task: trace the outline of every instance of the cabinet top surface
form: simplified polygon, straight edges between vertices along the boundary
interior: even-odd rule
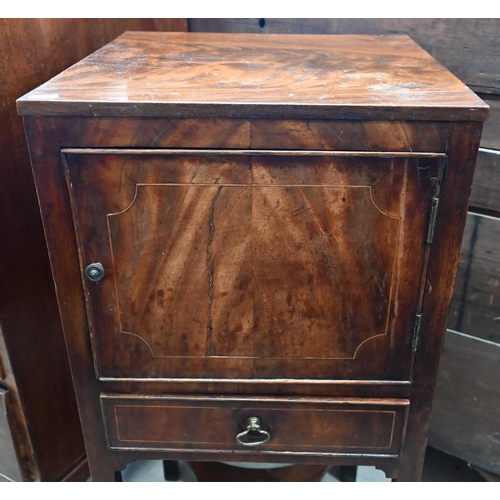
[[[344,118],[367,119],[470,120],[485,120],[489,107],[455,77],[407,36],[230,34],[193,33],[128,32],[18,100],[18,112],[23,115],[100,116],[171,116],[198,117],[219,116],[257,118]]]

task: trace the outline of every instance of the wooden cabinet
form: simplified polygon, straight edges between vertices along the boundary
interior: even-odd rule
[[[18,101],[18,109],[24,118],[93,480],[113,480],[115,472],[137,457],[202,460],[316,463],[375,465],[401,481],[419,479],[430,411],[481,129],[489,107],[407,37],[319,36],[276,36],[128,33]]]

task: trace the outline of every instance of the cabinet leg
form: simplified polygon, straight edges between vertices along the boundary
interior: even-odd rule
[[[422,468],[417,467],[413,467],[401,468],[398,472],[398,477],[391,480],[394,482],[420,482],[422,474]]]
[[[165,481],[178,481],[179,479],[179,466],[178,461],[164,460],[163,461],[163,465],[164,475]]]
[[[122,475],[121,471],[117,471],[109,464],[99,464],[98,466],[94,466],[89,462],[90,473],[91,473],[92,482],[122,482]]]
[[[426,445],[426,440],[422,439],[422,441],[418,447],[414,447],[411,454],[403,452],[397,472],[397,482],[420,482],[422,475],[424,462]]]
[[[340,478],[341,482],[356,482],[357,470],[357,466],[341,466],[340,469]]]

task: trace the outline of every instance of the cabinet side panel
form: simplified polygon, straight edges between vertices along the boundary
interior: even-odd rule
[[[56,120],[49,120],[26,116],[25,125],[32,166],[52,270],[56,286],[56,294],[60,309],[63,328],[84,436],[86,449],[92,475],[99,475],[99,469],[110,466],[106,459],[108,451],[105,442],[104,430],[102,420],[98,417],[100,410],[98,403],[98,383],[93,370],[91,350],[79,269],[73,225],[61,159],[60,149],[64,145],[72,142],[72,136],[80,136],[79,127],[68,128]],[[98,469],[93,472],[92,467]]]
[[[424,299],[418,347],[415,358],[412,391],[410,399],[413,403],[411,407],[405,444],[409,452],[403,451],[403,463],[401,469],[401,478],[420,477],[426,442],[425,434],[431,413],[434,391],[439,368],[439,361],[443,343],[449,307],[453,291],[463,233],[466,220],[475,163],[483,124],[464,122],[457,122],[451,126],[449,142],[449,159],[444,174],[434,240],[431,247]]]

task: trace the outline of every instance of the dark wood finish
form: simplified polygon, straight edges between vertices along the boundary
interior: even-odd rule
[[[447,148],[446,140],[449,134],[449,124],[445,122],[420,122],[400,120],[395,121],[381,120],[360,121],[346,120],[272,120],[262,119],[250,121],[250,135],[253,147],[263,149],[318,150],[384,152],[446,152]]]
[[[4,340],[0,344],[0,387],[8,389],[12,419],[17,422],[13,437],[20,462],[11,465],[20,468],[22,481],[56,481],[81,471],[85,452],[50,268],[22,121],[16,112],[15,99],[83,58],[126,30],[186,30],[186,20],[120,19],[0,19],[1,80],[0,89],[0,149],[2,160],[0,171],[0,242],[0,327]],[[8,453],[0,447],[0,461]]]
[[[342,124],[337,121],[306,120],[300,113],[280,124],[274,120],[278,130],[284,130],[281,135],[265,133],[272,122],[244,116],[245,108],[237,108],[243,115],[230,120],[224,117],[225,107],[208,106],[223,134],[211,144],[209,139],[199,141],[213,151],[184,151],[182,155],[164,150],[175,135],[171,117],[64,117],[64,116],[25,116],[34,172],[93,480],[114,481],[115,473],[134,459],[244,461],[289,463],[288,453],[238,452],[227,446],[212,453],[205,448],[195,452],[189,443],[160,453],[157,446],[148,445],[150,452],[134,446],[131,450],[109,450],[99,396],[114,391],[116,398],[137,402],[137,395],[144,395],[137,405],[140,416],[128,414],[120,421],[132,435],[144,440],[156,427],[139,425],[143,418],[153,422],[158,417],[141,407],[147,399],[164,406],[167,393],[174,401],[201,399],[227,423],[229,400],[257,404],[272,420],[274,412],[269,407],[268,399],[279,406],[278,414],[285,415],[284,405],[290,405],[290,421],[298,429],[302,403],[342,397],[368,404],[371,393],[378,399],[410,400],[402,454],[329,453],[328,462],[334,465],[375,465],[399,480],[419,480],[426,443],[426,430],[458,259],[482,124],[477,120],[486,110],[481,103],[466,112],[470,121],[456,121],[457,111],[469,98],[441,111],[438,123],[430,121],[434,111],[413,104],[423,121],[406,126],[407,122],[390,123],[394,110],[382,100],[373,109],[361,103],[356,114]],[[189,251],[194,265],[169,264],[175,278],[178,269],[184,267],[185,286],[181,276],[178,286],[190,293],[194,290],[202,306],[230,300],[239,287],[221,289],[212,286],[217,275],[209,270],[223,270],[222,276],[234,276],[232,270],[235,266],[246,272],[244,253],[246,239],[254,237],[274,260],[263,275],[273,277],[263,290],[275,311],[256,317],[274,319],[281,326],[280,311],[288,304],[279,298],[282,291],[304,293],[304,303],[312,302],[304,318],[308,322],[318,306],[318,318],[326,313],[320,304],[315,303],[307,294],[330,276],[323,266],[323,253],[328,263],[329,252],[345,259],[349,270],[355,251],[364,251],[358,232],[366,236],[366,244],[382,250],[371,269],[356,269],[349,273],[345,288],[338,286],[339,297],[351,293],[346,311],[358,302],[358,316],[363,325],[363,284],[369,283],[378,266],[387,266],[387,255],[401,255],[401,265],[395,269],[398,286],[391,297],[398,297],[393,320],[402,326],[388,350],[382,341],[364,344],[370,354],[365,367],[326,368],[324,353],[315,347],[313,334],[303,340],[303,347],[287,345],[285,330],[278,330],[276,346],[262,337],[264,348],[236,337],[222,342],[226,356],[210,356],[207,352],[206,333],[215,347],[216,334],[223,340],[225,331],[207,328],[207,307],[191,308],[192,317],[203,314],[203,338],[198,365],[188,358],[197,349],[196,342],[184,342],[176,329],[165,329],[154,276],[166,277],[159,254],[164,252],[170,261],[176,263],[176,243],[185,246],[193,238]],[[110,244],[121,247],[118,261],[126,279],[118,284],[120,293],[136,278],[141,295],[132,301],[128,298],[122,301],[129,311],[144,307],[125,321],[135,322],[152,343],[160,339],[160,350],[186,356],[183,363],[192,373],[187,380],[174,362],[155,361],[139,376],[134,360],[142,365],[147,347],[142,341],[131,343],[127,354],[123,348],[118,353],[124,368],[116,366],[112,374],[120,377],[95,377],[112,363],[112,346],[124,342],[125,337],[112,328],[106,308],[116,308],[116,300],[106,296],[113,281],[113,271],[100,284],[81,282],[87,259],[99,258]],[[298,216],[276,218],[277,206],[261,202],[259,219],[263,228],[272,227],[268,239],[276,237],[276,246],[252,236],[258,233],[247,222],[245,197],[251,190],[267,188],[278,193],[289,214],[295,210]],[[343,205],[353,193],[347,193],[345,202],[333,195],[318,210],[312,202],[325,186],[356,186],[368,180],[374,197],[365,205],[363,199],[356,200],[347,222],[358,230],[352,233],[327,214],[334,210],[345,217],[350,211]],[[284,357],[302,350],[308,354],[308,365],[320,368],[311,380],[311,368],[283,369],[294,360]],[[172,293],[168,310],[178,324],[186,329],[185,310]],[[345,420],[345,435],[361,446],[364,424]],[[321,136],[314,132],[301,138],[299,153],[293,139],[300,136],[292,125],[302,119],[299,130],[311,127],[332,140],[318,147]],[[430,227],[430,197],[440,196],[439,214],[433,239]],[[198,127],[197,117],[184,117],[182,124],[201,137],[207,128],[206,116]],[[231,348],[256,354],[252,366],[244,359],[239,365],[230,360]],[[396,216],[404,230],[400,234],[401,247],[394,253],[391,219]],[[325,464],[321,453],[299,454],[296,460],[304,463]],[[134,203],[135,185],[150,184],[152,195]],[[302,270],[294,267],[295,257],[311,276],[310,289],[300,283]],[[174,427],[191,426],[196,417],[177,414]],[[167,417],[175,411],[162,406],[158,432],[165,432]],[[178,217],[163,226],[158,223],[168,221],[170,206],[182,215],[184,224],[178,224]],[[224,311],[247,310],[246,295]],[[242,144],[245,151],[214,151],[223,148],[220,143]],[[66,102],[50,104],[57,114],[69,111]],[[304,211],[293,201],[300,194],[312,209]],[[308,260],[300,256],[304,248],[315,248],[319,252]],[[420,341],[412,333],[416,318],[421,313]],[[240,195],[233,200],[223,197],[226,184]],[[387,282],[380,273],[380,295],[387,300]],[[341,311],[333,323],[348,331]],[[151,336],[151,328],[174,333],[169,336]],[[169,184],[167,205],[158,184]],[[324,239],[337,239],[337,247],[322,244],[318,232]],[[151,239],[159,248],[134,247]],[[332,39],[313,38],[331,48]],[[371,140],[358,150],[356,146],[365,136]],[[172,188],[185,190],[184,202]],[[321,420],[324,417],[319,406],[312,412]],[[257,150],[274,150],[277,144],[288,153]],[[362,330],[352,328],[358,343]],[[186,148],[201,147],[186,139]],[[117,48],[121,58],[123,53],[116,43],[104,51]],[[407,149],[418,143],[418,154]],[[216,211],[222,209],[227,217],[222,220]],[[402,356],[386,357],[393,349]],[[152,301],[142,300],[155,290]],[[217,306],[209,316],[217,320]],[[333,345],[339,352],[349,345]],[[345,132],[344,138],[334,138],[337,132]],[[128,218],[122,229],[115,224]],[[193,203],[187,192],[194,188]],[[284,261],[288,268],[277,273]],[[196,262],[196,246],[202,257]],[[380,322],[371,318],[373,329]],[[85,70],[85,61],[75,71]],[[269,89],[263,95],[269,104]],[[373,207],[383,207],[377,216]],[[376,225],[383,238],[373,232]],[[290,276],[299,275],[297,285]],[[413,254],[412,263],[403,260]],[[299,448],[300,438],[291,444]],[[299,403],[297,393],[306,398]]]
[[[223,463],[197,462],[190,461],[189,464],[196,476],[198,482],[317,482],[321,481],[329,467],[324,465],[306,466],[308,465],[292,465],[278,468],[268,469],[252,469],[239,467]]]
[[[159,33],[129,32],[60,75],[17,101],[20,114],[98,116],[223,116],[265,118],[361,118],[442,120],[444,114],[450,119],[466,119],[483,121],[487,114],[487,106],[456,78],[436,62],[407,36],[391,36],[385,37],[348,35],[332,37],[327,45],[316,35],[284,35],[278,38],[272,35],[176,33],[167,40]],[[361,80],[353,70],[354,66],[365,75]],[[378,54],[376,65],[366,54]],[[135,106],[126,106],[130,100]]]
[[[245,430],[247,419],[253,416],[260,418],[262,428],[270,433],[271,439],[257,449],[260,456],[282,455],[286,457],[300,458],[303,454],[321,456],[326,460],[331,456],[367,454],[393,456],[399,455],[409,400],[332,399],[295,398],[270,398],[171,396],[139,396],[131,397],[105,394],[101,396],[103,412],[107,427],[109,449],[120,450],[134,449],[172,451],[176,450],[215,453],[219,451],[231,451],[252,457],[256,448],[242,446],[236,440],[236,435]],[[257,440],[263,436],[255,435]]]
[[[449,318],[447,325],[449,329],[493,341],[500,344],[500,256],[497,251],[500,238],[500,218],[496,218],[469,213],[465,231]]]
[[[474,123],[456,123],[451,126],[448,163],[440,199],[440,205],[433,244],[430,250],[429,265],[425,287],[425,299],[423,303],[419,342],[415,360],[410,397],[411,402],[405,446],[412,448],[412,454],[404,455],[398,479],[405,480],[412,477],[420,477],[426,444],[425,429],[431,414],[433,395],[438,373],[439,359],[443,344],[449,304],[451,299],[467,212],[468,200],[481,133],[481,127]],[[444,185],[454,188],[445,190]]]
[[[61,479],[62,482],[86,482],[90,477],[88,462],[86,458],[80,462],[81,463],[74,468],[69,474]]]
[[[303,155],[311,155],[310,150],[325,151],[330,155],[349,150],[352,154],[390,157],[407,156],[400,153],[427,153],[437,157],[447,152],[450,129],[449,123],[426,122],[387,121],[293,120],[228,119],[138,118],[121,118],[95,117],[85,119],[85,131],[69,136],[74,149],[84,149],[87,154],[99,154],[99,148],[106,148],[109,153],[114,148],[123,149],[127,148],[142,149],[134,154],[143,154],[144,150],[174,148],[183,148],[179,153],[186,154],[184,149],[231,149],[233,154],[245,154],[244,149],[298,151]],[[45,119],[55,128],[60,127],[69,129],[64,133],[69,134],[83,122],[81,117],[59,117],[56,121]]]
[[[408,380],[411,357],[410,334],[425,265],[425,232],[436,179],[441,177],[440,159],[378,159],[343,156],[328,159],[285,157],[269,152],[264,156],[245,155],[179,156],[175,154],[131,156],[124,149],[123,154],[67,154],[68,177],[83,265],[101,261],[110,276],[100,284],[86,284],[97,374],[108,377],[173,377],[344,378]],[[280,249],[292,245],[295,251],[288,258]],[[275,294],[276,287],[284,287],[289,293]],[[402,239],[412,231],[421,238]],[[173,310],[183,311],[178,317],[167,313]],[[357,314],[362,303],[367,315]],[[409,312],[397,316],[396,309]]]
[[[487,341],[459,333],[447,332],[440,374],[436,391],[436,400],[429,429],[429,438],[433,445],[446,452],[466,460],[474,459],[474,464],[490,472],[500,474],[500,460],[498,455],[500,419],[500,414],[498,410],[500,398],[500,389],[498,383],[498,368],[500,364],[500,344]]]
[[[484,92],[500,93],[500,83],[498,79],[498,68],[500,64],[500,27],[499,20],[491,18],[465,19],[414,19],[380,18],[366,19],[360,18],[350,19],[346,18],[322,19],[309,18],[305,19],[253,18],[190,18],[188,31],[199,32],[299,33],[308,34],[351,34],[386,35],[407,34],[424,49],[465,83],[476,87]]]

